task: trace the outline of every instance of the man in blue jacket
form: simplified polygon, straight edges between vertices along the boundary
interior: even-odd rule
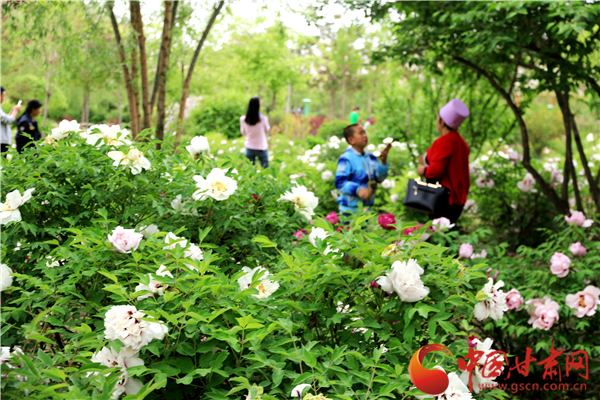
[[[365,150],[368,143],[368,137],[364,129],[356,123],[344,128],[344,137],[351,147],[342,154],[339,160],[335,180],[335,185],[340,194],[338,200],[340,213],[356,212],[361,201],[364,207],[371,207],[374,203],[377,184],[381,182],[388,176],[387,156],[391,147],[390,143],[381,153],[379,162],[373,154]]]

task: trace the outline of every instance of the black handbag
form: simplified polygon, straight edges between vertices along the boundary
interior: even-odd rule
[[[440,207],[444,204],[447,204],[449,199],[449,189],[437,183],[433,184],[424,182],[418,178],[416,179],[409,179],[408,185],[403,203],[404,207],[428,214],[432,214]]]

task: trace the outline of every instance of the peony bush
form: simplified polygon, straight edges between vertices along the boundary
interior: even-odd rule
[[[593,361],[598,358],[598,271],[597,225],[560,219],[561,232],[547,231],[545,243],[536,247],[520,246],[515,254],[507,254],[508,245],[491,240],[490,229],[458,233],[448,221],[417,223],[400,214],[364,212],[348,217],[337,215],[330,180],[323,172],[334,169],[333,153],[344,149],[338,138],[319,149],[296,149],[280,137],[272,141],[273,167],[262,170],[251,166],[231,141],[218,145],[200,137],[176,150],[168,146],[157,152],[152,141],[130,142],[127,131],[119,127],[95,126],[84,132],[73,124],[63,126],[51,145],[37,146],[9,159],[2,159],[2,194],[11,210],[3,208],[2,243],[1,291],[2,301],[2,395],[7,398],[127,399],[276,399],[296,397],[305,399],[406,398],[424,395],[411,382],[407,365],[415,352],[426,343],[442,343],[459,359],[473,348],[487,356],[499,348],[511,356],[524,354],[526,345],[547,351],[553,341],[572,350],[587,348]],[[499,379],[485,377],[485,368],[478,365],[471,376],[460,370],[456,359],[427,358],[425,366],[443,365],[451,380],[445,395],[480,399],[507,398],[505,391],[479,391],[478,383],[495,384]],[[386,201],[395,193],[383,192],[379,201]],[[388,192],[402,185],[388,182]]]

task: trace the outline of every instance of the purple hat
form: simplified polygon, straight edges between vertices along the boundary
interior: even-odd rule
[[[447,125],[453,129],[458,129],[463,122],[471,114],[468,108],[460,99],[454,98],[439,110],[439,115]]]

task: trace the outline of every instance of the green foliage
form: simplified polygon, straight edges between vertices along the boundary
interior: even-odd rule
[[[324,123],[319,127],[318,134],[320,138],[328,140],[330,137],[335,136],[342,140],[345,140],[343,134],[343,129],[350,124],[346,121],[340,120],[333,120]]]
[[[204,100],[201,104],[192,111],[190,118],[189,127],[186,131],[193,136],[204,135],[209,132],[220,132],[230,139],[240,137],[240,117],[245,114],[248,100],[242,100],[241,98],[211,97]]]
[[[119,341],[105,341],[103,319],[110,306],[128,304],[165,323],[169,331],[163,340],[152,340],[139,354],[145,365],[128,369],[128,375],[145,383],[136,398],[224,398],[233,398],[236,392],[260,385],[268,395],[287,398],[294,385],[310,382],[315,390],[332,396],[393,397],[408,393],[412,385],[405,368],[423,340],[448,344],[454,355],[467,352],[458,321],[473,311],[475,280],[481,280],[480,266],[464,271],[459,263],[444,254],[444,248],[424,243],[386,258],[381,255],[383,249],[403,236],[381,230],[371,216],[356,215],[345,233],[336,232],[328,221],[316,219],[314,225],[326,229],[331,237],[312,246],[305,237],[295,246],[291,234],[308,223],[289,204],[276,201],[289,186],[276,179],[278,169],[268,169],[259,174],[241,158],[224,156],[217,160],[206,157],[194,162],[187,154],[173,153],[171,147],[159,152],[153,150],[154,143],[136,144],[153,167],[133,176],[128,166],[115,167],[108,156],[109,146],[93,147],[74,135],[51,146],[37,147],[3,162],[3,193],[35,187],[32,199],[20,207],[22,222],[12,222],[2,229],[2,260],[16,271],[14,285],[2,294],[3,345],[21,345],[25,355],[13,354],[15,369],[3,368],[10,377],[2,381],[4,398],[38,398],[51,397],[71,399],[102,398],[109,396],[121,372],[91,362],[91,356],[105,346],[121,347]],[[422,282],[432,291],[423,301],[408,304],[368,284],[386,272],[395,260],[405,260],[410,256],[426,269]],[[216,166],[237,169],[237,174],[227,173],[239,183],[235,193],[225,201],[193,201],[194,175],[204,176]],[[255,289],[240,290],[241,267],[264,265],[281,287],[267,299],[254,298]],[[158,225],[161,232],[147,236],[131,254],[117,253],[106,238],[117,225],[134,230],[151,223]],[[153,274],[163,264],[174,276],[164,278],[165,293],[137,301],[136,285],[148,284],[148,274]],[[190,240],[204,251],[201,262],[186,258],[182,248],[164,249],[167,231]],[[172,208],[178,194],[183,207]],[[50,266],[51,260],[63,260],[60,265]],[[255,275],[251,288],[259,284]],[[325,252],[328,245],[337,251]]]

